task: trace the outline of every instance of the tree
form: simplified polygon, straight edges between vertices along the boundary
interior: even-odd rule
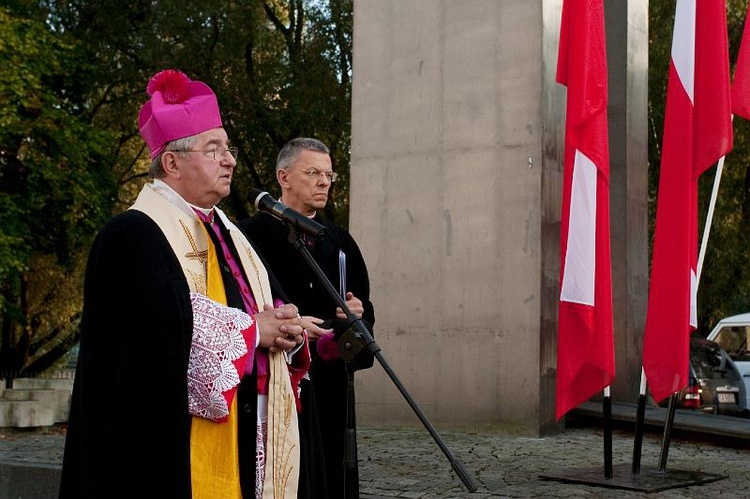
[[[48,366],[45,356],[56,349],[65,353],[72,343],[65,339],[76,326],[81,306],[67,295],[71,283],[80,283],[82,254],[89,242],[89,234],[108,214],[109,199],[114,197],[104,152],[107,134],[88,123],[83,112],[86,103],[80,99],[71,76],[82,68],[75,40],[53,35],[45,27],[43,18],[19,15],[3,7],[0,12],[0,99],[5,104],[0,110],[0,293],[0,371],[40,370]]]

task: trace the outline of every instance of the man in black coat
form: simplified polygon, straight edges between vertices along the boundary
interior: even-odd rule
[[[302,382],[303,409],[300,417],[302,437],[309,439],[315,436],[315,405],[321,435],[326,471],[327,498],[343,498],[345,494],[345,480],[349,481],[347,498],[357,497],[358,480],[346,472],[344,447],[347,428],[347,398],[350,372],[372,366],[372,357],[355,358],[350,364],[338,357],[331,323],[337,319],[345,324],[346,316],[289,239],[289,230],[283,222],[266,212],[261,212],[238,224],[265,259],[292,302],[296,304],[304,317],[311,316],[323,319],[324,323],[307,323],[306,328],[311,344],[312,362],[310,372],[314,395],[310,401],[305,395],[306,385]],[[310,138],[296,138],[287,143],[278,154],[276,168],[277,181],[281,189],[281,202],[288,207],[313,219],[325,227],[325,234],[317,240],[302,236],[315,261],[344,300],[350,312],[372,327],[375,320],[370,294],[368,271],[360,249],[348,231],[324,218],[323,213],[332,183],[336,180],[328,147],[320,141]],[[314,454],[316,449],[307,449],[308,453]],[[306,440],[308,446],[316,444]]]
[[[72,396],[59,495],[61,499],[164,497],[179,499],[280,497],[297,497],[297,478],[300,466],[296,392],[299,382],[309,366],[309,352],[298,309],[285,301],[257,253],[238,229],[216,205],[229,194],[237,156],[223,128],[216,97],[208,86],[172,69],[155,74],[146,89],[151,97],[138,116],[141,134],[150,150],[152,182],[145,185],[130,209],[111,218],[98,234],[89,253],[84,285],[84,299],[79,356]]]

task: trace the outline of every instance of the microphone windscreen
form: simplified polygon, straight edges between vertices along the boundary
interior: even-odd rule
[[[268,193],[257,188],[251,188],[248,195],[248,199],[257,209],[258,203],[263,196],[268,194]]]

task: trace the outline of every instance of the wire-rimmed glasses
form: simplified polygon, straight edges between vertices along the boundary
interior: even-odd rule
[[[338,176],[337,172],[327,171],[322,171],[316,168],[307,168],[309,169],[304,169],[298,170],[306,175],[311,179],[316,179],[323,175],[326,179],[332,183],[336,181]]]
[[[205,153],[209,156],[215,160],[219,160],[225,157],[226,154],[229,153],[236,159],[238,154],[238,147],[228,147],[220,146],[212,149],[200,150],[181,150],[177,152],[201,152]]]

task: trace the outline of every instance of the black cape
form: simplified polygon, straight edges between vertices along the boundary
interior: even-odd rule
[[[84,286],[84,302],[78,363],[72,395],[59,498],[139,497],[146,496],[190,499],[191,495],[190,452],[191,416],[188,411],[187,373],[193,326],[188,284],[179,263],[163,233],[147,215],[135,210],[129,210],[112,218],[97,235],[89,254]],[[254,375],[244,377],[237,393],[242,487],[246,497],[254,497],[257,388]],[[231,288],[232,278],[224,275],[229,305],[243,308]],[[273,294],[284,295],[271,278]],[[223,274],[229,268],[221,264]]]

